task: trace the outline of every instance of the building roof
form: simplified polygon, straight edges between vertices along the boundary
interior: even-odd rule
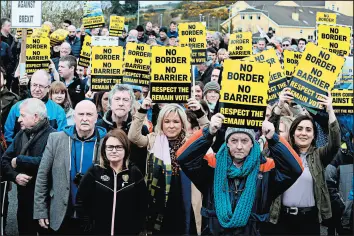
[[[293,1],[300,6],[307,7],[312,7],[310,6],[316,7],[314,6],[321,7],[325,7],[325,1]]]
[[[256,7],[252,9],[246,9],[239,12],[239,14],[246,13],[253,13],[255,12],[264,13],[264,15],[269,16],[269,18],[277,24],[282,26],[303,27],[309,27],[314,28],[316,25],[316,12],[322,12],[337,13],[337,24],[344,25],[348,25],[353,26],[353,17],[346,16],[342,14],[333,11],[329,9],[318,8],[306,7],[292,7],[284,6],[266,5],[262,5]],[[292,19],[292,13],[295,12],[299,13],[299,19],[300,20],[296,21]]]
[[[273,5],[278,2],[280,1],[245,1],[247,4],[254,7],[262,5]]]

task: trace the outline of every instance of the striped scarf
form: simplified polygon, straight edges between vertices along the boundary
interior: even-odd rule
[[[260,165],[260,157],[261,153],[258,143],[254,143],[249,155],[245,159],[245,161],[242,167],[238,168],[234,165],[228,149],[226,143],[224,143],[216,155],[217,163],[215,170],[214,181],[214,198],[217,217],[220,223],[223,228],[232,228],[243,227],[247,224],[252,208],[256,194],[257,176]],[[243,190],[233,213],[232,209],[232,204],[230,201],[228,179],[241,178],[246,177],[247,178],[244,191]]]

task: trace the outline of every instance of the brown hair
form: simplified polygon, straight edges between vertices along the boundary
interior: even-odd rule
[[[298,117],[292,122],[289,132],[289,142],[293,148],[297,153],[299,153],[299,149],[295,143],[294,134],[298,126],[301,122],[305,120],[309,120],[312,123],[313,127],[314,137],[311,144],[312,146],[316,146],[317,133],[317,129],[316,125],[314,121],[311,117],[304,115],[302,115]]]
[[[125,151],[125,153],[123,161],[123,169],[127,169],[129,164],[130,148],[130,142],[125,132],[120,129],[114,129],[107,133],[107,134],[104,138],[101,145],[100,165],[103,168],[108,168],[110,167],[110,163],[106,155],[106,144],[107,140],[111,137],[118,139],[122,144]]]
[[[51,84],[49,92],[49,98],[52,99],[52,95],[55,93],[56,93],[64,91],[65,93],[65,98],[63,104],[61,105],[65,110],[66,111],[72,108],[72,103],[70,97],[70,96],[66,87],[64,83],[60,81],[56,81]]]

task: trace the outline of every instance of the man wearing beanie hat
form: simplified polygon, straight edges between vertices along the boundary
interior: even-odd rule
[[[210,82],[209,82],[205,85],[203,93],[205,99],[212,114],[214,113],[214,111],[216,104],[220,97],[220,86],[217,82],[213,81],[212,81]]]
[[[206,154],[213,142],[214,137],[219,131],[225,118],[222,114],[218,113],[211,118],[210,125],[192,136],[177,152],[177,159],[183,171],[203,194],[202,223],[205,227],[203,233],[213,235],[227,234],[232,235],[259,235],[261,223],[269,221],[269,212],[272,201],[290,187],[302,173],[303,169],[301,160],[296,153],[286,141],[275,133],[274,125],[267,121],[263,122],[262,131],[267,139],[272,159],[262,156],[259,145],[255,139],[255,133],[252,129],[238,128],[228,128],[225,135],[225,142],[216,154]]]

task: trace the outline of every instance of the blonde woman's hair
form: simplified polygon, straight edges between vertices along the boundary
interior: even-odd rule
[[[176,104],[168,104],[163,107],[159,113],[156,126],[155,127],[155,132],[159,134],[162,132],[163,132],[162,127],[163,120],[165,116],[172,112],[174,112],[178,114],[181,120],[183,125],[182,130],[182,132],[185,132],[185,130],[187,127],[188,121],[187,116],[184,110],[180,105]]]
[[[290,116],[281,116],[280,119],[280,123],[283,123],[285,127],[285,131],[288,133],[289,133],[291,125],[295,119],[294,117]]]

